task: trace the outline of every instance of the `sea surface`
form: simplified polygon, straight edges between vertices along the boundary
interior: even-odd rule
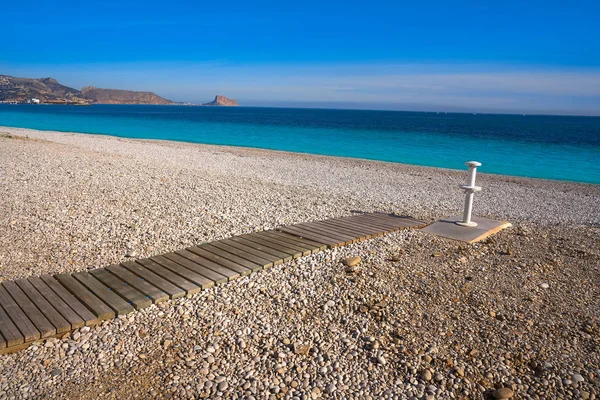
[[[563,180],[600,184],[600,117],[506,115],[352,110],[234,107],[159,106],[143,105],[93,105],[88,107],[52,105],[16,105],[0,104],[0,126],[4,126],[110,135],[131,138],[159,139],[210,144],[239,146],[368,159],[455,169],[465,169],[464,161],[475,160],[484,163],[479,172]]]

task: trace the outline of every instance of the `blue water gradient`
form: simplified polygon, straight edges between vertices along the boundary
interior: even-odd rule
[[[50,105],[16,105],[0,104],[0,126],[5,126],[111,135],[130,138],[160,139],[210,144],[241,146],[378,160],[428,166],[463,169],[465,160],[475,159],[483,163],[482,172],[593,183],[600,184],[600,117],[502,115],[351,110],[272,108],[237,107],[233,108],[212,107],[126,105],[95,105],[87,107]]]

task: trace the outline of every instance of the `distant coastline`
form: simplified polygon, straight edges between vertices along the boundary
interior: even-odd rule
[[[105,104],[130,104],[139,105],[143,104],[156,105],[176,105],[177,103],[159,96],[152,92],[97,88],[93,86],[87,86],[79,90],[61,84],[55,79],[50,77],[37,79],[31,78],[19,78],[6,75],[0,75],[0,103],[17,104],[30,104],[34,105],[43,104],[78,105]],[[237,101],[217,94],[212,102],[200,104],[185,103],[185,105],[224,106],[238,106]]]

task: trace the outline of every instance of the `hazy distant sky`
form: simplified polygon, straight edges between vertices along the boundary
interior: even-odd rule
[[[137,90],[149,90],[176,101],[205,102],[218,93],[237,99],[243,105],[338,107],[454,111],[587,114],[600,115],[600,1],[446,1],[277,1],[171,2],[141,1],[66,2],[60,1],[4,2],[0,8],[2,31],[0,38],[0,74],[29,77],[53,76],[66,85],[80,88],[86,85]]]

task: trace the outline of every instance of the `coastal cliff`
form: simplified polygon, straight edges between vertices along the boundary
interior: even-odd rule
[[[103,104],[171,104],[174,102],[163,98],[151,92],[142,92],[113,89],[103,89],[90,86],[86,86],[81,91],[81,97],[94,103]]]
[[[205,103],[201,105],[206,106],[239,106],[238,102],[234,99],[230,99],[224,96],[218,95],[216,95],[214,100],[211,102]]]
[[[165,99],[151,92],[142,92],[123,90],[96,88],[92,86],[84,87],[81,91],[61,84],[55,78],[42,78],[38,79],[28,78],[19,78],[0,74],[0,101],[21,103],[30,102],[35,102],[55,104],[174,104],[169,100]]]

